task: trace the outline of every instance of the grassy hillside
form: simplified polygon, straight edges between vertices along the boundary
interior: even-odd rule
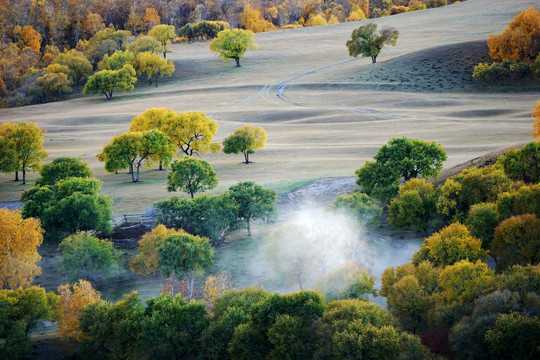
[[[208,113],[219,125],[217,140],[221,141],[236,128],[247,123],[263,126],[268,132],[267,148],[253,155],[253,164],[243,166],[241,156],[219,154],[202,156],[213,164],[220,179],[220,185],[214,191],[219,193],[238,180],[252,180],[284,192],[310,179],[349,176],[389,138],[402,135],[439,141],[449,154],[448,167],[506,145],[528,141],[532,125],[530,114],[540,93],[540,87],[528,86],[524,91],[509,87],[497,89],[477,86],[468,77],[474,63],[487,59],[487,49],[482,43],[490,34],[501,32],[515,15],[527,7],[537,4],[535,0],[472,0],[445,7],[375,19],[376,24],[396,27],[401,34],[396,47],[385,49],[374,66],[368,58],[352,59],[348,57],[345,42],[361,22],[269,32],[255,35],[261,50],[247,53],[239,69],[231,62],[224,63],[208,50],[208,42],[174,45],[169,56],[175,63],[177,69],[172,79],[155,88],[146,86],[127,94],[118,94],[112,102],[101,96],[78,97],[62,102],[0,110],[0,121],[34,121],[46,130],[45,147],[50,155],[49,160],[59,156],[81,156],[104,183],[102,192],[113,197],[115,214],[140,212],[157,200],[171,195],[166,192],[166,174],[150,169],[143,171],[140,184],[131,184],[127,173],[107,174],[95,156],[114,135],[127,131],[132,117],[151,107],[165,107],[180,111],[198,110]],[[12,174],[0,176],[0,201],[18,200],[21,191],[31,186],[36,175],[32,174],[28,186],[12,183]]]

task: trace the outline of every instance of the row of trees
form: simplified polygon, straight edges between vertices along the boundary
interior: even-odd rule
[[[170,109],[152,108],[135,117],[130,124],[130,132],[115,136],[97,157],[101,161],[105,163],[105,169],[110,172],[128,168],[134,182],[138,182],[140,169],[145,164],[159,163],[160,170],[169,165],[176,153],[189,157],[207,152],[215,153],[221,149],[220,144],[212,142],[217,129],[217,123],[201,112],[191,112],[177,113]],[[207,162],[202,160],[185,158],[173,162],[171,166],[172,171],[169,175],[169,190],[174,191],[179,188],[189,193],[192,198],[196,193],[213,188],[217,185],[217,179],[213,170]],[[223,141],[223,149],[224,153],[243,153],[246,165],[250,163],[249,155],[265,146],[267,134],[262,127],[242,126]]]
[[[483,79],[489,81],[497,81],[500,85],[501,81],[516,80],[531,78],[540,76],[540,10],[530,7],[517,15],[509,24],[508,28],[498,35],[490,35],[487,44],[489,48],[489,55],[495,62],[490,64],[486,63],[481,63],[475,66],[472,76],[476,79]]]

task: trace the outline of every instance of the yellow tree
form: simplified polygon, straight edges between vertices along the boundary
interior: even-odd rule
[[[530,7],[517,15],[509,24],[509,28],[505,30],[502,34],[496,35],[490,35],[487,43],[490,50],[489,55],[496,60],[511,60],[517,62],[533,62],[537,57],[540,51],[540,12],[533,7]]]
[[[33,51],[40,52],[40,49],[42,40],[42,36],[35,30],[34,30],[32,26],[26,26],[22,29],[21,34],[21,36],[22,40],[26,46],[30,47]]]
[[[130,126],[130,132],[154,129],[162,131],[168,136],[169,142],[186,155],[190,156],[210,151],[214,153],[220,150],[220,145],[212,142],[214,136],[217,131],[217,123],[201,112],[185,112],[179,114],[170,109],[158,109],[154,108],[145,111],[144,113],[135,117]]]
[[[536,141],[540,141],[540,100],[538,100],[537,105],[533,111],[532,114],[535,118],[533,126],[533,131],[531,134],[532,138],[538,140]]]
[[[184,230],[168,229],[164,225],[160,224],[150,232],[144,235],[139,242],[139,245],[137,249],[140,253],[129,263],[130,270],[140,275],[146,275],[155,274],[157,268],[159,264],[159,256],[158,249],[166,238],[174,234],[183,234]]]
[[[84,280],[80,280],[76,283],[71,285],[62,285],[58,287],[59,301],[57,309],[59,316],[58,323],[58,334],[61,339],[73,339],[77,341],[83,340],[84,336],[79,327],[79,317],[88,306],[101,301],[101,294],[93,288],[90,282]]]
[[[234,58],[237,67],[240,67],[240,58],[242,58],[247,50],[258,50],[258,45],[253,42],[254,34],[251,30],[234,29],[232,30],[226,29],[219,32],[216,38],[212,40],[209,46],[210,51],[218,53],[217,57],[227,61]]]
[[[147,29],[149,30],[158,25],[160,25],[161,21],[160,17],[156,9],[152,8],[146,8],[144,18],[143,16],[143,21],[145,24]]]
[[[266,143],[267,133],[262,127],[258,127],[246,125],[235,130],[233,134],[226,138],[223,143],[223,151],[228,154],[232,153],[237,154],[241,152],[244,156],[245,164],[250,164],[249,155],[254,153],[256,149],[263,149]]]
[[[231,280],[231,274],[225,271],[222,271],[215,275],[211,275],[206,278],[203,293],[203,298],[206,303],[208,309],[212,310],[215,300],[222,295],[227,291],[233,288]]]
[[[261,12],[248,4],[240,15],[240,20],[245,29],[252,31],[255,33],[269,31],[278,29],[277,27],[270,22],[264,19]]]
[[[104,29],[105,27],[105,23],[104,25],[103,19],[100,14],[95,13],[91,13],[86,16],[86,18],[83,22],[83,30],[88,37],[89,38],[93,37],[96,33]]]
[[[174,63],[170,60],[162,59],[158,54],[150,52],[140,52],[132,62],[138,76],[145,75],[149,81],[150,85],[152,83],[152,79],[155,79],[155,86],[158,87],[158,79],[166,75],[171,76],[175,69]]]
[[[30,285],[34,277],[41,274],[41,268],[35,263],[41,259],[37,251],[42,242],[44,232],[38,219],[33,218],[23,219],[19,211],[12,211],[4,208],[0,208],[0,288],[17,288],[26,287]]]
[[[168,25],[157,25],[151,29],[148,33],[148,35],[153,37],[161,43],[163,52],[163,57],[166,58],[166,53],[170,51],[166,45],[176,38],[176,32],[174,26]]]

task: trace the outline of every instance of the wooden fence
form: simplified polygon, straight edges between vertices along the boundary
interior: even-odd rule
[[[157,216],[148,214],[123,214],[122,216],[115,218],[111,219],[111,226],[116,227],[127,224],[138,224],[143,225],[150,226],[154,225],[157,220]]]

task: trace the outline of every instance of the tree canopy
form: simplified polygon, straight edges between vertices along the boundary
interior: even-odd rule
[[[152,37],[161,43],[163,53],[163,57],[166,58],[166,53],[170,51],[167,45],[170,41],[176,38],[176,34],[175,27],[170,25],[157,25],[152,28],[147,34]]]
[[[250,222],[256,219],[267,218],[274,212],[275,208],[276,193],[272,190],[268,189],[249,181],[244,181],[232,186],[228,190],[229,195],[235,200],[239,207],[239,217],[245,221],[247,225],[248,235],[251,235]]]
[[[55,185],[58,181],[72,177],[85,178],[89,178],[93,176],[93,173],[87,163],[82,161],[80,158],[72,157],[60,157],[53,160],[52,162],[44,164],[40,171],[41,177],[36,180],[35,185],[45,186],[46,185]]]
[[[154,79],[156,87],[158,86],[158,79],[166,75],[171,76],[175,69],[174,63],[169,60],[163,59],[156,54],[151,52],[140,52],[131,63],[139,76],[146,75],[147,78],[150,84],[152,83],[152,79]]]
[[[258,46],[253,41],[254,34],[251,30],[234,29],[232,30],[226,29],[217,33],[217,38],[213,39],[209,46],[211,51],[218,52],[218,57],[226,61],[230,59],[234,59],[238,68],[240,65],[240,58],[242,58],[247,50],[257,50]]]
[[[134,88],[134,84],[137,80],[135,71],[132,65],[127,64],[118,70],[102,70],[89,77],[89,78],[83,90],[83,94],[102,94],[106,96],[107,100],[112,100],[113,91],[123,91],[121,92],[132,91]]]
[[[263,149],[265,146],[267,135],[266,131],[262,127],[258,127],[246,125],[235,130],[233,134],[226,138],[223,142],[223,151],[227,154],[233,153],[236,154],[241,153],[244,155],[245,163],[249,165],[249,155],[254,154],[256,149]]]
[[[380,33],[376,33],[377,29],[377,25],[374,23],[369,23],[354,30],[351,35],[351,40],[346,41],[346,45],[349,51],[349,56],[356,57],[360,55],[367,57],[371,57],[373,63],[376,63],[376,60],[385,44],[395,46],[399,35],[398,29],[390,28],[383,28]]]

